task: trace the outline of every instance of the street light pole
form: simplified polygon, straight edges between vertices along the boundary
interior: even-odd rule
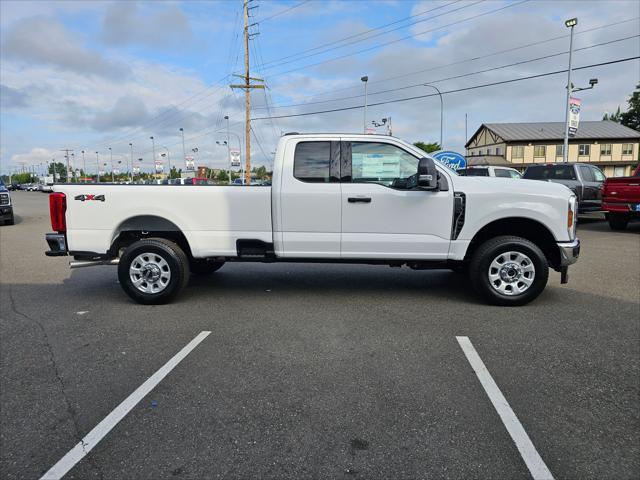
[[[130,149],[130,179],[132,183],[134,181],[133,172],[133,144],[131,143],[129,143]]]
[[[568,148],[569,126],[569,119],[570,99],[572,91],[571,75],[572,71],[572,54],[573,42],[574,28],[578,21],[577,18],[573,18],[564,22],[566,27],[570,28],[570,42],[569,57],[568,74],[566,99],[565,108],[565,126],[563,150],[563,163],[568,163]]]
[[[165,149],[167,153],[167,157],[168,161],[169,171],[168,178],[171,179],[171,167],[170,154],[169,149],[165,146],[161,147]]]
[[[85,151],[86,150],[82,150],[81,153],[82,153],[83,165],[83,170],[85,178],[86,178],[86,173],[87,175],[86,168]]]
[[[150,136],[150,138],[152,142],[152,155],[153,155],[152,159],[154,170],[155,172],[155,163],[156,159],[155,154],[155,144],[154,137],[152,136]]]
[[[110,159],[111,169],[112,183],[115,183],[113,161],[112,147],[108,147],[108,148],[110,152]]]
[[[229,141],[230,143],[229,134],[229,116],[225,114],[224,119],[226,120],[227,126],[227,138],[228,166],[228,183],[231,184],[231,165],[230,150],[230,146]]]
[[[442,94],[439,89],[435,86],[430,84],[424,84],[424,86],[430,87],[435,89],[437,92],[440,98],[441,107],[440,112],[440,149],[444,151],[443,140],[443,98]]]
[[[182,137],[183,155],[183,159],[186,166],[186,156],[185,141],[184,134],[184,130],[182,127],[178,130],[181,132]]]
[[[99,153],[100,152],[96,151],[96,160],[97,170],[96,174],[97,176],[96,183],[99,183],[100,181],[100,172]]]
[[[362,79],[361,80],[364,84],[364,93],[365,91],[364,100],[364,106],[363,125],[363,133],[367,134],[366,133],[367,111],[367,90],[368,76],[364,76],[360,78]]]

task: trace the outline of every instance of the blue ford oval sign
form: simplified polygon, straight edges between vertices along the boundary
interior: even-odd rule
[[[458,170],[466,168],[466,160],[464,156],[456,152],[452,151],[439,151],[432,154],[432,157],[437,160],[441,163],[453,170]]]

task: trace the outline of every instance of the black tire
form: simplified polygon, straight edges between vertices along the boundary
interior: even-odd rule
[[[4,225],[14,225],[15,219],[14,221],[14,216],[13,213],[9,219],[4,221]]]
[[[142,304],[150,305],[165,304],[174,299],[187,285],[189,277],[189,261],[183,250],[175,243],[162,238],[150,238],[135,242],[125,249],[118,265],[118,277],[123,290],[135,301]],[[170,273],[170,278],[162,290],[156,293],[142,291],[134,285],[129,272],[132,264],[138,256],[148,252],[164,260]]]
[[[226,262],[219,262],[213,261],[206,259],[191,259],[190,264],[190,270],[192,274],[197,275],[208,275],[213,273],[220,269],[224,264]]]
[[[520,306],[528,303],[537,297],[545,288],[548,278],[549,267],[547,259],[538,246],[526,239],[514,236],[500,236],[489,240],[480,245],[473,255],[469,267],[469,276],[472,286],[485,300],[494,305],[509,306]],[[532,284],[521,293],[509,295],[500,292],[492,285],[488,275],[491,263],[502,253],[515,252],[526,255],[531,261],[535,270]]]
[[[612,230],[620,231],[626,229],[629,221],[629,219],[622,215],[612,213],[608,213],[608,219],[609,225]]]

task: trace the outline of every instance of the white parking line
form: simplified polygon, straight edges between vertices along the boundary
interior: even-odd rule
[[[479,380],[511,437],[516,445],[532,476],[536,480],[548,480],[553,479],[552,474],[540,456],[523,427],[495,382],[467,336],[457,336],[456,338]]]
[[[198,335],[131,394],[96,426],[71,450],[42,476],[40,480],[56,480],[61,478],[95,447],[126,415],[130,411],[157,385],[197,346],[212,332],[203,330]]]

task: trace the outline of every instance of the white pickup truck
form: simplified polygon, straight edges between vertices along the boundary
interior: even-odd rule
[[[120,285],[131,298],[146,305],[169,302],[187,285],[190,273],[204,274],[215,272],[226,262],[335,262],[407,266],[413,269],[448,269],[468,274],[473,288],[490,303],[502,305],[522,305],[539,296],[547,283],[549,267],[562,273],[561,283],[568,280],[568,266],[576,261],[581,247],[576,235],[576,198],[565,185],[533,181],[459,176],[414,146],[390,136],[346,134],[286,134],[280,139],[275,157],[272,186],[225,186],[72,184],[56,185],[49,199],[53,232],[46,235],[49,256],[72,255],[71,267],[117,264]]]

